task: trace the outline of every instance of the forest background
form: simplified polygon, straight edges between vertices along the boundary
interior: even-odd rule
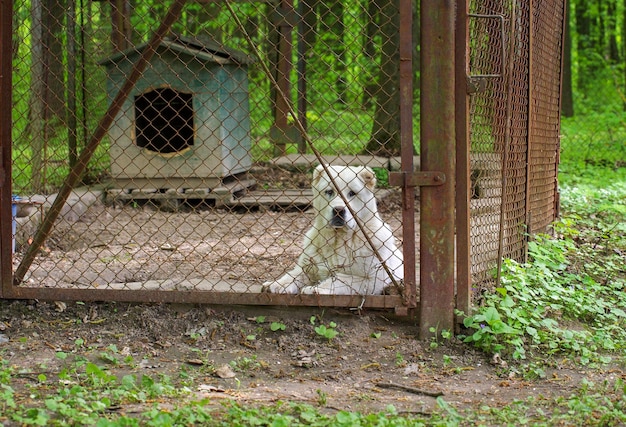
[[[158,25],[168,6],[162,2],[107,2],[64,0],[17,1],[14,6],[13,83],[14,192],[51,192],[58,188],[107,106],[105,70],[97,61],[145,41]],[[392,0],[363,0],[359,2],[306,0],[296,4],[296,10],[303,18],[300,29],[292,31],[293,46],[292,99],[296,108],[298,64],[300,46],[306,46],[307,109],[303,118],[318,149],[324,153],[346,153],[397,154],[399,146],[397,112],[397,57],[399,12]],[[626,156],[623,114],[626,103],[626,4],[617,0],[574,0],[568,3],[568,22],[564,44],[563,73],[561,172],[591,165],[623,167]],[[250,40],[256,46],[273,73],[278,65],[276,54],[280,27],[275,26],[277,9],[269,3],[239,2],[233,5],[245,32],[233,20],[228,11],[220,3],[190,2],[184,9],[182,19],[174,25],[173,31],[178,34],[209,38],[251,55]],[[254,161],[266,160],[275,153],[269,137],[275,110],[273,89],[258,61],[249,67],[252,150]],[[107,143],[106,139],[90,164],[84,182],[91,183],[106,179],[108,168]],[[414,69],[419,70],[419,2],[415,2],[413,12]],[[414,74],[415,102],[415,135],[419,135],[419,71]],[[287,152],[295,152],[299,148],[294,144],[287,147]]]

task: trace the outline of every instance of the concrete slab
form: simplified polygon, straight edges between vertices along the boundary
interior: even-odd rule
[[[20,248],[34,235],[42,220],[42,218],[50,208],[58,194],[44,195],[21,196],[20,206],[16,220],[16,251]],[[62,208],[59,216],[59,220],[71,223],[77,222],[86,212],[91,206],[102,200],[103,195],[103,191],[94,189],[87,187],[80,187],[73,190]]]
[[[250,192],[241,197],[235,198],[223,204],[230,207],[245,207],[249,208],[262,206],[269,209],[276,208],[289,208],[305,210],[311,207],[313,197],[313,193],[311,189],[292,189],[288,190],[258,190]],[[382,201],[392,193],[391,189],[376,188],[375,195],[378,201]]]
[[[401,162],[399,157],[388,158],[384,157],[367,155],[325,155],[321,157],[325,163],[334,165],[367,166],[374,168],[382,168],[390,170],[399,170]],[[289,154],[287,155],[275,158],[270,161],[271,164],[285,168],[308,169],[315,167],[320,163],[314,154]],[[419,156],[414,156],[414,167],[417,171],[420,165],[420,160]]]

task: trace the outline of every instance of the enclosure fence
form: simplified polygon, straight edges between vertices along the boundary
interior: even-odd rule
[[[507,1],[470,1],[468,7],[469,24],[468,63],[468,124],[466,130],[469,141],[469,245],[472,281],[476,284],[473,297],[479,297],[481,288],[489,290],[499,280],[498,273],[503,257],[525,262],[527,240],[533,233],[545,232],[558,213],[558,195],[557,176],[559,151],[561,66],[564,17],[564,1],[531,1],[527,2]]]
[[[502,258],[524,259],[528,234],[546,229],[558,212],[557,170],[559,143],[559,109],[564,0],[527,1],[412,2],[338,1],[212,2],[74,2],[19,0],[2,6],[1,62],[3,74],[0,96],[12,106],[3,109],[0,130],[3,169],[11,172],[0,185],[2,298],[301,305],[393,309],[402,314],[422,311],[422,327],[453,319],[454,307],[467,311],[477,295],[494,287]],[[303,249],[303,236],[313,222],[311,175],[318,163],[368,167],[376,176],[378,209],[404,253],[404,281],[389,286],[382,295],[284,295],[264,292],[264,283],[278,279],[294,266]]]

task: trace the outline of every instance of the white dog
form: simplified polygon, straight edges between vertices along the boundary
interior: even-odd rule
[[[294,294],[369,295],[382,293],[393,282],[373,250],[373,246],[395,279],[399,284],[403,277],[403,260],[390,228],[380,217],[373,191],[376,184],[376,177],[372,170],[366,167],[327,166],[328,171],[332,176],[337,187],[335,187],[324,169],[321,165],[314,170],[312,182],[315,217],[313,225],[305,235],[303,252],[294,268],[276,281],[264,283],[264,288],[267,292]],[[363,227],[362,231],[346,205],[346,201]],[[363,232],[367,233],[372,245],[367,240]],[[343,199],[339,195],[337,189],[343,194]]]

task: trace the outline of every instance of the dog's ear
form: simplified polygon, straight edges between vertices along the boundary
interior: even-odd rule
[[[312,183],[313,186],[317,185],[317,184],[319,181],[323,172],[324,172],[324,168],[321,164],[317,166],[313,172]]]
[[[376,185],[376,176],[372,169],[368,167],[364,167],[361,169],[363,170],[358,173],[358,176],[362,179],[365,184],[365,185],[369,190],[373,191]]]

